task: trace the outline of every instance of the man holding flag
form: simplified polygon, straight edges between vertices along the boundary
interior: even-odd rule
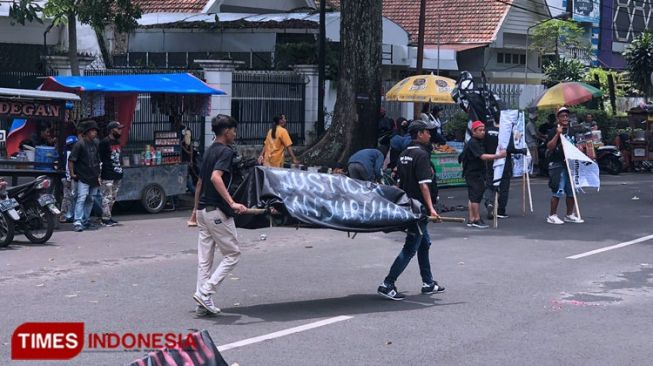
[[[563,141],[568,142],[573,138],[569,134],[569,110],[563,106],[556,112],[557,122],[557,127],[549,132],[546,145],[549,164],[549,185],[553,194],[550,204],[550,214],[547,218],[547,222],[551,224],[563,224],[564,222],[575,223],[581,223],[585,222],[578,215],[574,214],[575,199],[574,188],[570,178],[568,169]],[[563,222],[557,215],[557,210],[559,202],[563,195],[566,196],[566,215]],[[564,144],[564,145],[573,147],[572,143]]]

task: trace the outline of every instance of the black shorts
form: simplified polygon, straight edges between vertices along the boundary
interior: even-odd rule
[[[468,192],[469,200],[473,203],[480,203],[483,198],[483,196],[485,189],[485,182],[482,176],[478,175],[479,176],[468,176],[464,178],[468,187]]]

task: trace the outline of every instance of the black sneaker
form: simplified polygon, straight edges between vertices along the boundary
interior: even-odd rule
[[[476,228],[485,229],[489,228],[489,224],[488,226],[483,220],[477,220],[473,222],[472,222],[471,226]]]
[[[103,219],[102,218],[101,223],[102,226],[111,227],[115,225],[110,219],[108,220]]]
[[[120,225],[119,222],[116,221],[112,219],[108,220],[114,225],[112,226]]]
[[[79,225],[74,225],[73,230],[76,232],[83,232],[84,230],[83,226]]]
[[[422,286],[421,291],[422,294],[427,294],[440,293],[445,291],[445,287],[438,284],[436,280],[433,283],[429,285],[424,283]]]
[[[486,206],[488,212],[487,213],[487,218],[488,220],[492,220],[494,217],[493,218],[494,212],[494,208],[493,203],[488,203]]]
[[[498,213],[497,216],[497,218],[502,219],[506,219],[510,217],[504,213]]]
[[[396,287],[393,285],[388,285],[384,283],[378,287],[377,292],[380,295],[389,299],[397,301],[405,299],[405,295],[402,294],[398,292]]]

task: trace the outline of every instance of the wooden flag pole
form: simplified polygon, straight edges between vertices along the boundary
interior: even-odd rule
[[[522,178],[522,211],[524,217],[526,214],[526,182],[528,174],[529,173],[525,172]]]
[[[498,190],[495,194],[494,204],[493,219],[494,227],[495,229],[498,228],[498,216],[497,218],[498,210],[498,199],[499,195]]]
[[[529,204],[530,212],[533,213],[533,204],[531,187],[530,182],[530,177],[528,173],[526,175],[526,184],[528,195],[529,200]]]

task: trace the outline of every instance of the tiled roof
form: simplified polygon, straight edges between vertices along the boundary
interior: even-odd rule
[[[208,2],[208,0],[133,0],[133,3],[139,6],[144,14],[149,13],[167,12],[170,13],[198,13],[202,11],[204,7]]]
[[[326,2],[326,7],[327,9],[338,10],[340,9],[340,0],[325,0]],[[317,0],[315,2],[316,6],[316,10],[320,8],[320,4],[322,0]]]
[[[506,3],[512,3],[514,0],[467,0],[463,1],[457,0],[426,0],[426,9],[425,44],[437,44],[439,35],[439,43],[444,44],[481,43],[490,43],[496,37],[496,33],[508,11],[509,7]],[[397,23],[411,34],[411,40],[417,44],[420,1],[392,0],[383,0],[383,15]]]

